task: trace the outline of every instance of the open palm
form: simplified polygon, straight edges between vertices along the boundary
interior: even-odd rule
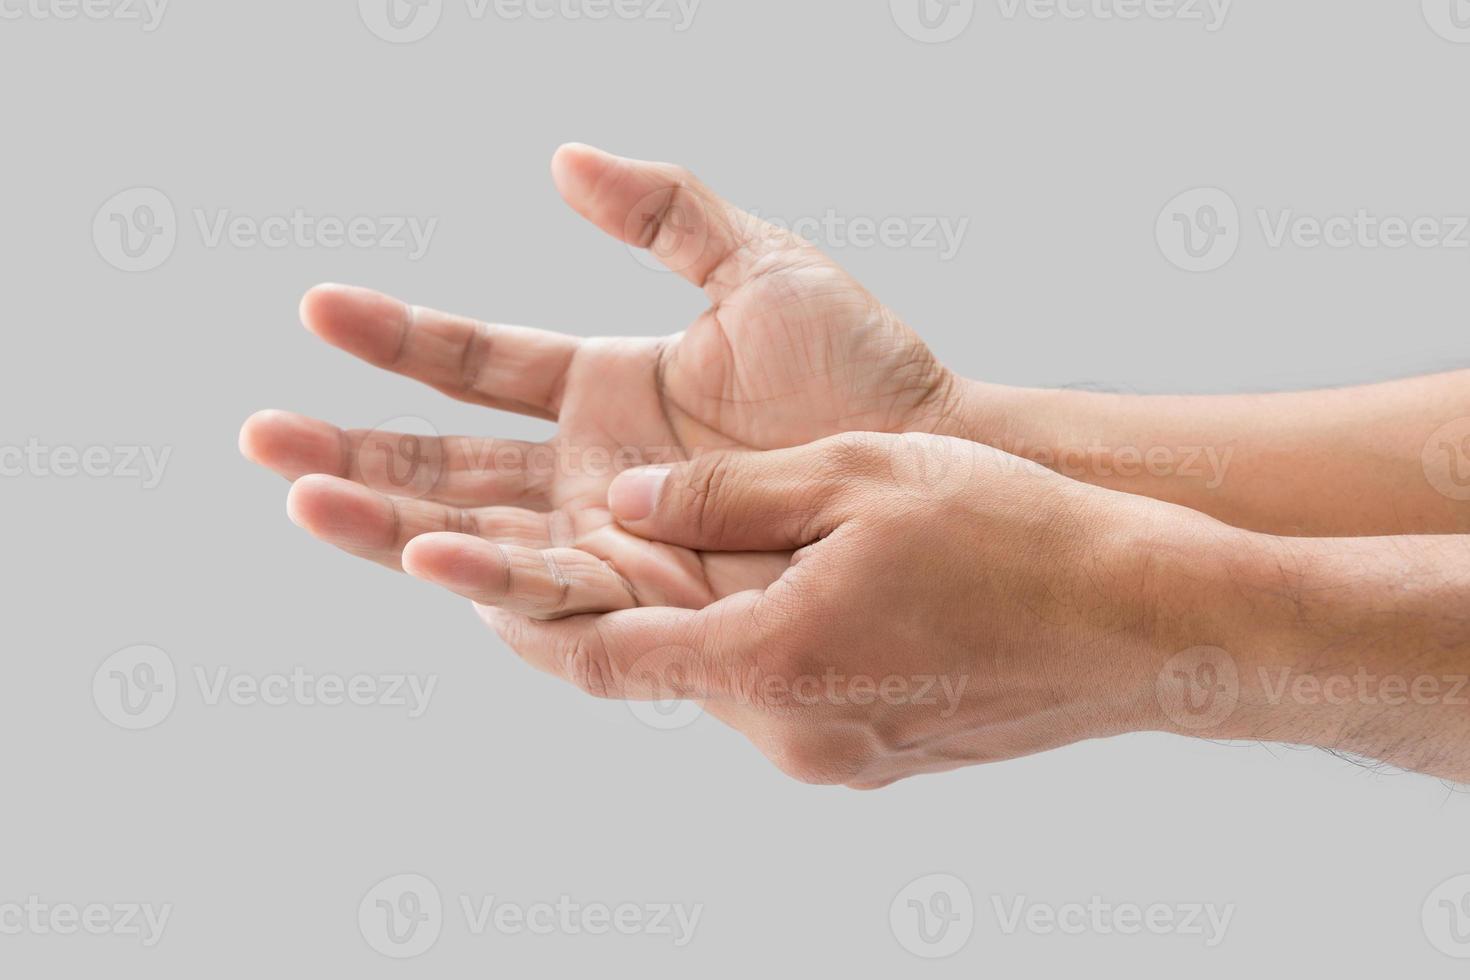
[[[649,604],[697,608],[735,592],[766,587],[787,567],[787,555],[698,553],[637,538],[616,526],[607,509],[608,484],[626,466],[679,460],[710,449],[788,447],[844,431],[907,431],[933,428],[948,404],[950,375],[910,330],[815,247],[733,208],[679,167],[627,160],[577,145],[562,147],[552,164],[557,186],[569,204],[603,230],[650,253],[705,291],[713,305],[684,332],[665,338],[585,339],[528,328],[493,325],[414,307],[367,290],[325,285],[303,300],[303,321],[321,338],[371,363],[425,382],[458,399],[557,421],[558,433],[543,444],[465,437],[427,438],[375,431],[347,431],[293,414],[266,411],[250,418],[240,436],[247,457],[295,481],[288,503],[293,519],[323,540],[393,568],[403,568],[486,605],[546,618]]]

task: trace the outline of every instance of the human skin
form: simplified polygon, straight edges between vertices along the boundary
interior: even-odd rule
[[[707,294],[712,306],[683,332],[662,338],[584,339],[540,330],[494,325],[414,307],[366,290],[330,286],[311,290],[302,303],[302,320],[318,337],[373,364],[428,383],[459,399],[557,421],[558,433],[542,446],[473,437],[416,441],[383,432],[344,432],[327,423],[283,412],[261,412],[247,421],[239,438],[244,455],[294,481],[288,504],[292,518],[323,540],[396,569],[407,541],[427,531],[468,530],[480,542],[495,544],[491,581],[514,580],[523,588],[495,597],[512,609],[549,616],[638,604],[700,607],[726,594],[770,584],[787,564],[783,554],[709,555],[643,541],[619,529],[606,511],[606,489],[625,461],[650,462],[716,449],[786,447],[847,430],[920,431],[937,428],[952,377],[909,328],[814,247],[733,209],[679,167],[625,160],[583,146],[562,147],[553,162],[554,181],[568,203],[604,231],[651,252]],[[593,594],[559,587],[600,569],[615,576]],[[407,485],[394,472],[415,474]]]
[[[553,161],[554,181],[568,203],[604,231],[651,252],[707,293],[713,305],[684,332],[663,338],[588,339],[441,314],[362,289],[319,286],[302,303],[303,322],[319,337],[378,366],[424,381],[463,401],[556,420],[559,432],[544,445],[471,437],[411,441],[392,433],[351,431],[286,412],[253,415],[240,434],[245,455],[296,482],[288,501],[292,518],[323,540],[398,570],[406,542],[427,531],[462,530],[496,545],[502,579],[520,569],[527,593],[479,596],[534,615],[554,616],[640,604],[698,607],[735,591],[768,585],[784,566],[784,556],[709,554],[643,542],[621,531],[606,512],[606,489],[619,468],[717,449],[785,448],[844,431],[942,433],[981,442],[1048,463],[1070,477],[1186,505],[1240,526],[1283,534],[1339,535],[1453,532],[1470,528],[1470,506],[1431,487],[1419,449],[1448,421],[1470,415],[1470,372],[1334,392],[1222,397],[1141,397],[1012,388],[965,380],[939,363],[912,330],[815,248],[731,206],[679,167],[617,158],[586,146],[563,146]],[[587,569],[603,586],[578,605],[560,601]],[[1470,458],[1470,445],[1446,444],[1446,468]]]
[[[776,583],[697,610],[637,609],[546,622],[482,605],[485,619],[529,662],[603,698],[694,698],[747,735],[779,768],[804,781],[875,789],[907,776],[1016,757],[1087,739],[1137,731],[1166,731],[1202,737],[1280,741],[1348,752],[1460,782],[1470,776],[1470,537],[1439,536],[1315,539],[1278,537],[1232,527],[1194,510],[1077,482],[987,447],[945,438],[858,434],[773,453],[709,453],[687,463],[628,471],[611,486],[611,508],[622,526],[643,536],[701,551],[795,550],[794,560]],[[432,536],[413,545],[429,579],[445,553]],[[938,700],[919,696],[925,691],[959,692]]]
[[[1470,533],[1470,371],[1456,371],[1377,384],[1315,391],[1219,396],[1145,396],[1063,390],[1023,389],[959,380],[939,432],[983,442],[1034,460],[1082,481],[1181,504],[1242,527],[1284,536],[1341,536]]]
[[[1293,686],[1294,723],[1258,705],[1282,706],[1281,689],[1262,665],[1294,671],[1325,650],[1344,651],[1338,663],[1390,673],[1406,664],[1439,669],[1427,652],[1403,662],[1387,639],[1351,659],[1353,618],[1392,599],[1396,633],[1415,636],[1409,592],[1433,594],[1454,576],[1462,538],[1385,538],[1384,542],[1288,540],[1284,535],[1445,535],[1470,528],[1460,466],[1470,455],[1470,437],[1453,424],[1470,416],[1466,373],[1333,392],[1225,397],[1138,397],[1007,388],[962,379],[940,364],[900,319],[811,246],[733,209],[681,168],[620,159],[583,146],[559,150],[552,171],[564,198],[597,226],[632,245],[645,247],[709,295],[712,307],[684,332],[659,339],[586,339],[445,315],[349,287],[319,287],[304,298],[303,321],[319,337],[378,366],[422,380],[462,400],[557,421],[557,435],[541,446],[469,436],[427,440],[356,431],[277,411],[252,416],[240,435],[245,455],[294,481],[287,503],[292,518],[324,541],[470,597],[501,623],[518,651],[535,659],[536,621],[656,606],[698,610],[731,596],[737,604],[781,586],[795,543],[773,549],[690,546],[618,523],[607,503],[616,474],[634,462],[699,460],[709,453],[790,448],[843,432],[908,433],[884,466],[922,482],[971,450],[1012,468],[1021,462],[986,445],[1048,462],[1069,494],[1089,491],[1125,510],[1145,506],[1190,541],[1201,527],[1217,551],[1192,553],[1183,571],[1258,556],[1259,563],[1203,585],[1189,603],[1169,594],[1151,602],[1143,581],[1117,580],[1115,602],[1187,623],[1210,611],[1262,626],[1276,603],[1334,641],[1318,649],[1295,635],[1270,639],[1279,662],[1260,658],[1251,639],[1214,626],[1144,647],[1143,662],[1174,642],[1245,646],[1230,655],[1239,677],[1238,712],[1185,718],[1193,735],[1272,737],[1338,747],[1445,774],[1452,768],[1416,756],[1431,741],[1392,751],[1354,734],[1372,723],[1320,710]],[[1144,706],[1136,712],[1097,712],[1098,725],[1058,729],[1078,736],[1160,726]],[[1367,561],[1351,588],[1315,576]],[[712,698],[711,709],[740,727],[746,707]],[[1251,595],[1264,609],[1225,608],[1221,591]],[[1217,663],[1171,666],[1169,675],[1208,678]],[[855,584],[847,594],[854,624],[871,599]],[[1452,632],[1454,617],[1434,607],[1419,611],[1441,619],[1435,635]],[[881,575],[908,582],[909,570],[890,560]],[[1041,748],[1018,732],[1009,755]],[[930,628],[956,635],[963,625],[940,618]],[[1137,708],[1139,688],[1123,684],[1121,700]],[[1175,543],[1155,536],[1152,549],[1167,553]],[[1023,528],[1029,519],[1019,508],[1009,514]]]

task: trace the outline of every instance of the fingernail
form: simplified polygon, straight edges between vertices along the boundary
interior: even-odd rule
[[[671,470],[666,466],[655,466],[626,471],[617,477],[609,489],[609,506],[615,517],[623,521],[637,521],[653,515],[662,488]]]

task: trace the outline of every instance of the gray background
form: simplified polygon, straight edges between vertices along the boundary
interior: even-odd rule
[[[67,977],[106,968],[121,976],[485,976],[798,974],[1047,977],[1101,966],[1143,977],[1235,977],[1247,970],[1434,977],[1464,973],[1425,939],[1419,907],[1434,886],[1470,868],[1466,797],[1420,776],[1374,774],[1317,752],[1135,736],[860,794],[788,783],[736,735],[706,718],[677,733],[654,732],[619,704],[594,703],[521,665],[457,599],[330,550],[287,522],[284,484],[238,457],[235,432],[255,408],[286,407],[358,427],[413,414],[446,431],[541,437],[550,427],[463,406],[327,348],[296,325],[298,294],[322,279],[368,284],[428,306],[593,335],[673,332],[702,308],[698,293],[644,267],[561,204],[546,173],[550,153],[566,139],[688,164],[728,197],[771,216],[949,216],[971,220],[962,251],[946,263],[930,249],[834,248],[836,255],[964,374],[1000,382],[1210,392],[1342,383],[1449,367],[1464,360],[1469,251],[1266,248],[1253,209],[1447,215],[1466,213],[1464,101],[1470,49],[1435,35],[1416,3],[1241,0],[1218,33],[1193,22],[1007,19],[987,0],[957,40],[923,44],[899,31],[886,2],[706,0],[688,32],[664,22],[470,19],[462,0],[447,0],[439,30],[416,44],[390,45],[369,32],[352,2],[174,2],[155,32],[121,20],[0,19],[6,149],[0,211],[5,337],[2,444],[173,447],[163,484],[148,491],[131,479],[4,478],[6,651],[0,710],[5,752],[0,901],[173,903],[173,919],[155,949],[121,936],[0,936],[0,974]],[[385,960],[358,934],[357,901],[382,877],[409,870],[431,877],[452,907],[460,893],[546,901],[704,903],[696,940],[683,950],[653,936],[469,936],[453,907],[439,944],[416,961]],[[415,672],[441,678],[428,714],[412,722],[395,708],[205,705],[190,673],[223,665],[234,671]],[[299,206],[318,214],[438,217],[432,248],[420,262],[393,250],[205,247],[192,212],[285,213]],[[1094,894],[1112,902],[1233,902],[1236,918],[1218,948],[1186,936],[1003,935],[989,901],[1087,902]],[[1227,189],[1247,217],[1239,253],[1222,271],[1192,275],[1169,265],[1154,238],[1154,218],[1174,194],[1201,185]],[[142,642],[167,650],[185,682],[171,717],[147,732],[120,731],[92,703],[92,676],[109,653]],[[978,906],[974,938],[948,960],[915,959],[889,931],[888,904],[907,882],[934,871],[964,879]],[[163,189],[180,215],[177,248],[157,270],[129,275],[104,262],[90,230],[103,201],[136,185]]]

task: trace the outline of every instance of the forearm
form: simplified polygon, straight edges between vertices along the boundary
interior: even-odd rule
[[[1454,536],[1353,539],[1287,539],[1222,529],[1204,536],[1185,566],[1177,569],[1159,613],[1167,639],[1161,646],[1159,692],[1165,729],[1206,737],[1279,741],[1347,752],[1461,782],[1470,782],[1470,538]],[[1207,652],[1178,657],[1178,652],[1203,646]]]
[[[1281,535],[1342,536],[1470,532],[1470,370],[1355,388],[1278,394],[1214,396],[1145,396],[1013,388],[957,380],[942,429],[944,433],[979,441],[1038,462],[1074,479],[1187,506],[1238,527]]]

